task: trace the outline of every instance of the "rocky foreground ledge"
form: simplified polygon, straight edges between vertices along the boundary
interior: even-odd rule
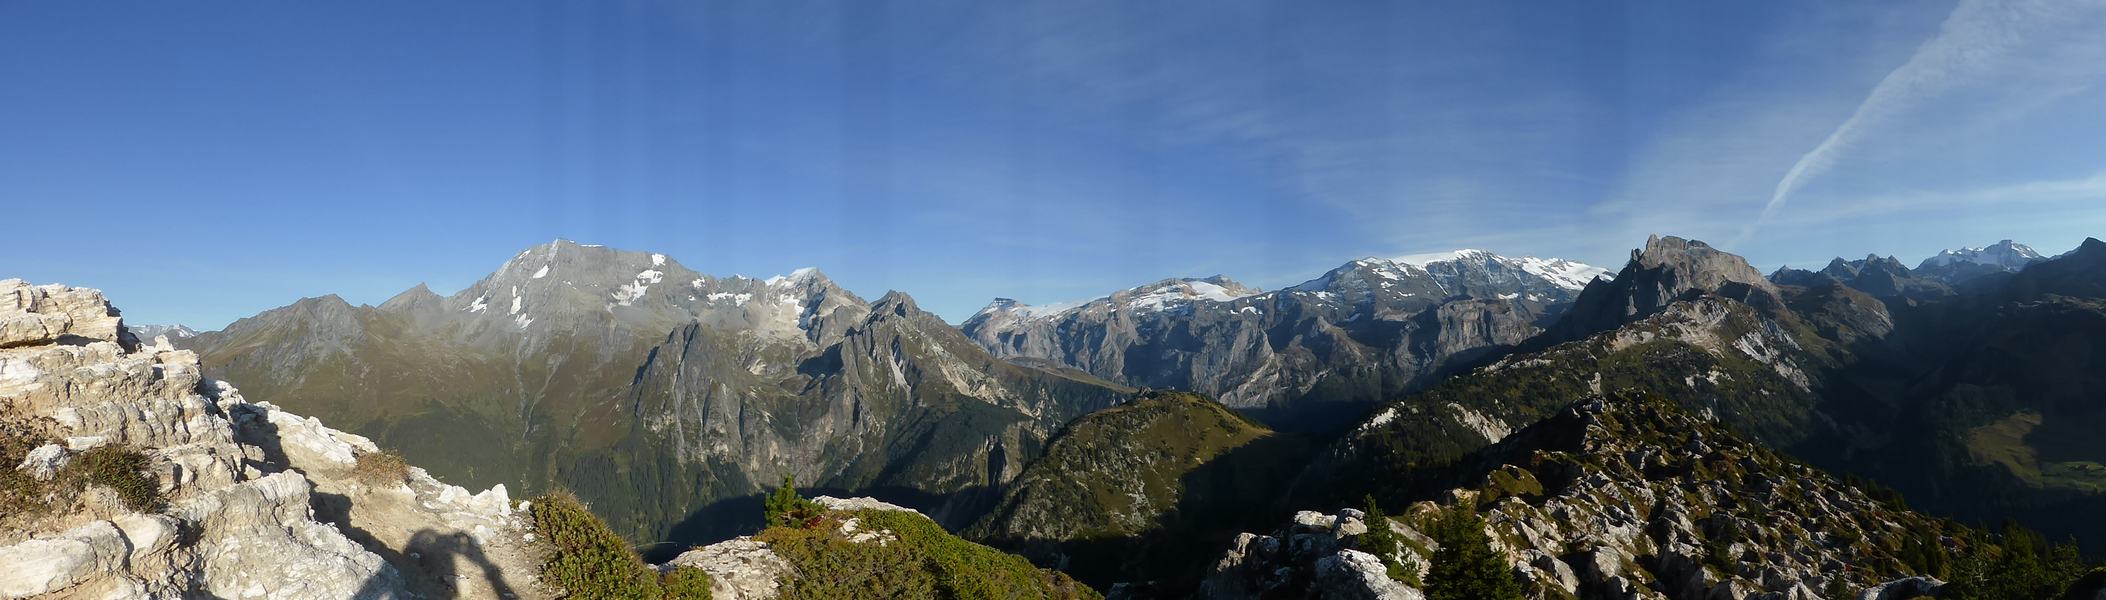
[[[281,598],[548,597],[535,580],[536,569],[522,512],[501,485],[479,493],[447,485],[379,450],[372,442],[259,402],[247,402],[231,384],[203,378],[196,354],[135,339],[100,291],[0,279],[0,440],[13,470],[0,477],[0,598],[119,598],[158,597]],[[139,466],[128,475],[110,464]]]

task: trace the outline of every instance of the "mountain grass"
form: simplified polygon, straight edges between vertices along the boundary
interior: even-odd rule
[[[387,486],[400,484],[408,480],[409,466],[403,457],[398,454],[383,451],[364,453],[357,456],[352,473],[354,478],[369,485],[380,485]]]
[[[937,598],[961,600],[1004,600],[1016,598],[1085,599],[1101,598],[1096,592],[1064,574],[1039,568],[1023,558],[956,537],[925,517],[907,511],[863,510],[852,512],[830,512],[801,524],[772,527],[755,536],[790,563],[796,573],[785,577],[778,597],[784,599],[841,600],[908,598]],[[852,519],[858,532],[888,531],[892,539],[854,540],[842,525]]]
[[[567,598],[597,600],[665,598],[669,599],[710,598],[710,580],[707,574],[695,569],[677,568],[662,575],[643,562],[626,541],[595,515],[574,494],[559,490],[533,499],[529,514],[542,556],[540,580]]]
[[[74,457],[60,473],[57,479],[66,489],[79,490],[88,485],[103,486],[115,492],[127,509],[142,512],[158,511],[165,500],[159,490],[159,480],[145,473],[152,462],[142,451],[127,447],[106,445],[87,450]]]
[[[30,451],[50,441],[48,437],[32,427],[10,420],[0,420],[0,522],[4,522],[14,516],[38,513],[46,509],[46,499],[50,486],[13,467],[21,463]]]

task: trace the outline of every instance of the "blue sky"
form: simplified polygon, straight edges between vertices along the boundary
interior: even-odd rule
[[[558,237],[669,254],[704,273],[766,275],[816,265],[862,296],[900,288],[955,322],[999,295],[1038,303],[1083,298],[1165,277],[1223,274],[1263,287],[1293,284],[1349,259],[1468,247],[1583,260],[1613,268],[1650,232],[1692,236],[1746,255],[1764,269],[1879,251],[1912,263],[1943,248],[2015,238],[2054,253],[2106,232],[2106,22],[2101,2],[1420,3],[1204,1],[597,3],[455,2],[264,3],[0,1],[0,276],[105,288],[131,320],[210,326],[326,292],[373,304],[421,281],[446,294],[467,286],[525,247]]]

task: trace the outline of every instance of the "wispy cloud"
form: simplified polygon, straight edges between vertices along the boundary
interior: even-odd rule
[[[1157,4],[1083,1],[1010,4],[979,45],[1006,50],[990,78],[1060,109],[1092,111],[1131,126],[1136,139],[1176,151],[1187,147],[1239,154],[1238,161],[1266,170],[1271,193],[1297,204],[1301,211],[1331,214],[1351,235],[1379,242],[1378,253],[1395,253],[1514,224],[1508,217],[1573,211],[1571,199],[1548,193],[1576,176],[1565,159],[1603,119],[1588,97],[1569,88],[1571,82],[1517,72],[1512,57],[1501,57],[1519,36],[1516,16],[1488,7],[1458,14],[1417,7],[1360,8],[1248,1]]]
[[[1884,123],[1906,113],[1927,99],[2001,70],[2021,47],[2043,30],[2067,23],[2076,12],[2097,9],[2097,2],[2070,2],[2047,0],[1962,0],[1950,13],[1938,31],[1904,62],[1881,79],[1851,114],[1812,149],[1799,157],[1779,180],[1759,216],[1741,229],[1734,243],[1745,241],[1760,227],[1772,220],[1794,193],[1835,166],[1841,156]]]

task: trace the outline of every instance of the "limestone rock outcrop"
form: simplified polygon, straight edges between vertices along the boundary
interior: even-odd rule
[[[525,523],[502,486],[477,494],[438,482],[420,469],[376,470],[360,466],[382,452],[371,442],[261,403],[248,403],[231,384],[204,378],[196,354],[159,344],[140,346],[98,290],[0,280],[0,437],[1,461],[15,484],[0,514],[0,598],[496,598],[548,596],[536,585]],[[110,467],[110,456],[126,457],[141,468]],[[105,478],[139,482],[123,491]]]
[[[1212,598],[1279,597],[1411,598],[1417,592],[1386,576],[1381,558],[1363,551],[1361,537],[1372,528],[1388,527],[1405,541],[1393,560],[1425,577],[1441,546],[1430,536],[1437,520],[1458,511],[1474,512],[1485,524],[1485,537],[1531,598],[1803,600],[1831,597],[1836,589],[1871,600],[1916,597],[1939,587],[1937,581],[1911,575],[1891,549],[1874,541],[1904,539],[1950,544],[1934,520],[1881,502],[1841,480],[1725,430],[1715,422],[1657,398],[1618,395],[1588,398],[1481,451],[1454,473],[1480,469],[1474,483],[1413,504],[1399,516],[1373,524],[1351,508],[1332,516],[1305,510],[1273,535],[1242,534],[1217,562],[1200,595]]]
[[[767,600],[777,596],[782,580],[797,575],[797,570],[788,560],[777,554],[767,542],[757,540],[752,536],[741,537],[692,549],[679,555],[658,568],[666,570],[682,567],[696,568],[708,574],[712,583],[711,597],[716,600]],[[847,513],[866,510],[920,512],[868,497],[840,498],[820,495],[812,501],[826,510]],[[857,518],[849,517],[838,522],[839,531],[852,543],[891,543],[897,537],[886,531],[861,529]]]
[[[1364,512],[1345,508],[1333,516],[1314,511],[1299,511],[1288,526],[1269,535],[1239,534],[1228,551],[1214,564],[1196,596],[1204,598],[1303,597],[1366,600],[1424,600],[1423,592],[1390,577],[1381,558],[1357,547],[1359,537],[1368,531]]]
[[[136,340],[123,331],[121,317],[97,291],[77,289],[54,285],[32,286],[19,279],[0,280],[0,348],[93,340],[121,341],[136,346]]]

